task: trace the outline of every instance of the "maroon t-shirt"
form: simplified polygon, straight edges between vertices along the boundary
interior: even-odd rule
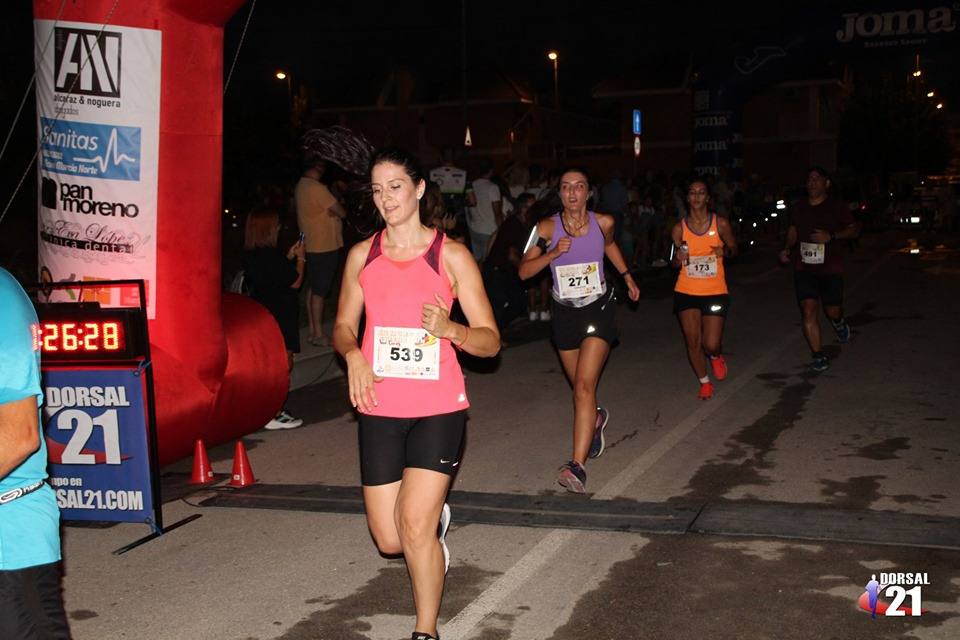
[[[791,208],[791,224],[796,227],[798,243],[794,250],[793,262],[796,269],[813,273],[843,274],[844,257],[846,252],[846,242],[833,240],[823,245],[822,264],[813,264],[803,261],[804,248],[808,256],[808,260],[818,260],[816,254],[820,249],[816,246],[803,247],[801,243],[814,244],[811,236],[816,228],[834,234],[843,230],[854,224],[855,220],[845,203],[837,199],[829,198],[817,205],[812,205],[804,198]]]

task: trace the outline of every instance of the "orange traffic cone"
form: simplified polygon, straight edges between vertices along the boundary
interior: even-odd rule
[[[207,484],[214,481],[214,476],[205,447],[204,443],[201,439],[197,439],[195,443],[195,452],[193,469],[191,478],[189,484]]]
[[[245,487],[252,484],[256,481],[246,452],[242,440],[236,442],[234,461],[229,485],[235,487]]]

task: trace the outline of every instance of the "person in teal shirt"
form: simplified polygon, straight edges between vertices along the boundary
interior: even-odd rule
[[[39,409],[43,399],[40,383],[40,362],[37,315],[26,293],[9,272],[0,267],[0,638],[23,640],[70,639],[61,596],[59,513],[54,492],[47,483],[47,453],[40,422]]]

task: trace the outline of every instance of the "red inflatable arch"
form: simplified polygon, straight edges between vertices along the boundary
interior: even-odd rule
[[[90,23],[99,26],[116,6],[108,21],[110,25],[158,30],[162,33],[157,208],[156,300],[155,318],[149,321],[155,378],[160,464],[184,457],[192,451],[194,438],[203,438],[209,446],[255,431],[269,420],[283,404],[289,384],[284,343],[278,327],[265,309],[246,298],[221,292],[221,214],[223,75],[223,24],[243,4],[242,0],[72,0],[33,0],[35,19],[54,20],[63,4],[62,21]]]

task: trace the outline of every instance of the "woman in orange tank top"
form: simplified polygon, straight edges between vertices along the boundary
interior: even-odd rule
[[[729,298],[724,269],[724,257],[734,256],[737,251],[736,239],[727,220],[708,210],[709,192],[705,181],[697,180],[691,183],[687,193],[688,215],[672,228],[672,237],[674,248],[673,266],[679,270],[674,297],[674,312],[678,318],[687,348],[688,359],[700,383],[699,398],[705,400],[712,397],[714,389],[706,368],[705,353],[708,358],[715,378],[722,381],[727,375],[727,365],[721,353],[721,343],[724,321],[729,304]]]
[[[351,248],[345,265],[332,344],[346,362],[350,401],[357,410],[363,496],[369,529],[379,550],[386,555],[404,554],[415,595],[416,623],[413,638],[437,638],[437,620],[449,555],[444,539],[452,517],[445,501],[453,474],[458,470],[468,402],[454,347],[480,357],[493,357],[499,350],[500,338],[476,262],[466,247],[421,224],[419,207],[427,184],[415,158],[400,149],[384,149],[375,155],[370,165],[373,200],[386,228]],[[449,319],[449,309],[457,298],[469,324],[460,324]],[[361,315],[366,316],[362,347],[358,340]]]

